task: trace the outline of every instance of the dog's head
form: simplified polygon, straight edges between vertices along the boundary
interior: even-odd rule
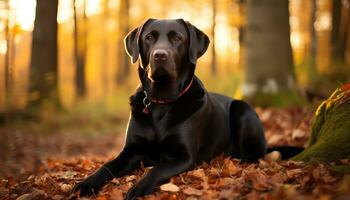
[[[126,50],[134,64],[140,57],[139,72],[140,78],[144,88],[148,93],[151,98],[162,100],[171,100],[177,97],[194,75],[194,69],[197,59],[203,55],[207,49],[209,44],[209,39],[207,35],[188,22],[186,22],[182,19],[166,20],[148,19],[142,26],[135,29],[128,34],[125,39],[125,44]]]

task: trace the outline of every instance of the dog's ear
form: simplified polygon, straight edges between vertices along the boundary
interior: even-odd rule
[[[190,61],[195,65],[198,58],[202,56],[206,51],[210,42],[210,41],[207,35],[190,23],[182,20],[186,26],[189,34],[189,50],[188,48],[189,57]]]
[[[150,22],[154,20],[154,19],[149,18],[142,26],[136,28],[130,32],[128,34],[125,38],[124,41],[125,49],[127,53],[131,58],[131,62],[134,63],[138,60],[140,52],[140,48],[139,39],[145,26]]]

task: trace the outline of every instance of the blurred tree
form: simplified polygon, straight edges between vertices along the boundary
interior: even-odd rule
[[[239,21],[238,28],[239,34],[238,38],[239,42],[239,66],[245,66],[245,59],[246,53],[245,42],[244,44],[245,39],[246,19],[246,0],[238,0],[239,10]],[[234,2],[237,0],[233,0]]]
[[[216,58],[215,41],[215,37],[216,19],[216,11],[217,9],[216,0],[212,0],[212,26],[211,30],[212,36],[212,54],[211,69],[212,75],[216,75],[217,71],[216,66]]]
[[[32,49],[30,69],[29,92],[30,92],[29,96],[28,109],[38,109],[43,105],[52,105],[55,109],[60,108],[60,103],[58,93],[58,76],[57,53],[57,30],[58,26],[57,22],[58,0],[37,0],[36,7],[36,14],[35,18],[32,42]]]
[[[118,38],[117,48],[118,58],[118,66],[117,79],[117,83],[123,83],[126,79],[129,74],[130,70],[130,60],[126,53],[124,49],[124,38],[127,34],[129,31],[129,17],[130,0],[122,0],[120,1],[119,12],[119,34],[120,38]]]
[[[344,63],[345,59],[346,35],[347,37],[347,35],[345,31],[347,30],[342,27],[342,21],[346,21],[345,20],[344,16],[342,19],[342,0],[333,0],[332,11],[332,32],[331,36],[332,50],[332,56],[333,62],[339,62]]]
[[[109,70],[108,72],[109,66],[109,27],[110,19],[109,2],[111,1],[107,0],[105,0],[103,1],[104,21],[104,27],[106,36],[103,39],[103,43],[102,54],[104,57],[102,60],[102,82],[104,94],[108,94],[108,76]]]
[[[285,102],[271,102],[271,95],[281,97],[290,93],[294,87],[294,77],[292,53],[290,41],[289,10],[288,0],[246,0],[247,12],[247,23],[245,39],[246,43],[246,58],[245,81],[242,87],[242,91],[245,98],[252,103],[263,104],[267,102],[282,104]],[[274,98],[275,101],[279,101],[281,99]],[[290,99],[285,98],[288,102]]]
[[[315,28],[317,5],[316,0],[312,0],[309,2],[308,9],[309,17],[306,23],[308,27],[304,29],[308,29],[310,40],[310,44],[306,48],[306,56],[305,65],[298,66],[300,71],[298,78],[303,80],[299,81],[299,91],[302,96],[308,100],[312,101],[323,96],[322,92],[318,91],[317,88],[322,87],[320,82],[321,78],[317,71],[317,61],[316,63],[317,57],[317,32]],[[306,6],[303,4],[303,9]],[[299,20],[305,20],[304,18]]]
[[[75,74],[75,82],[76,92],[79,98],[80,97],[84,97],[86,93],[86,89],[85,70],[86,62],[87,42],[87,26],[86,5],[86,0],[83,1],[83,8],[82,6],[83,14],[83,18],[79,24],[79,22],[77,2],[77,0],[73,0],[74,18],[74,52],[76,69]]]
[[[243,44],[244,40],[244,36],[245,20],[244,22],[246,14],[245,10],[246,6],[244,5],[246,5],[245,1],[247,0],[238,0],[239,8],[239,14],[241,19],[239,20],[242,20],[241,25],[240,23],[238,30],[239,28],[239,43],[242,44]],[[232,0],[235,1],[237,0]]]
[[[5,86],[6,102],[7,106],[9,106],[11,89],[11,85],[10,85],[12,81],[11,82],[12,77],[11,68],[10,62],[11,63],[10,47],[11,41],[11,37],[9,25],[11,14],[10,0],[7,0],[6,5],[7,15],[5,23],[5,28],[6,46],[6,50],[4,67],[5,71]]]
[[[317,37],[315,28],[314,23],[316,20],[316,15],[317,7],[316,0],[312,0],[311,9],[311,19],[310,23],[311,39],[310,53],[311,65],[315,68],[316,63],[317,45]]]
[[[344,28],[347,36],[346,45],[346,53],[345,57],[347,66],[350,67],[350,0],[346,0],[344,4],[344,16],[346,16],[346,21],[344,21]]]

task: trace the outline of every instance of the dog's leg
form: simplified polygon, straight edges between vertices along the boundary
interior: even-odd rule
[[[171,163],[166,163],[156,166],[150,170],[148,174],[144,175],[146,176],[140,180],[134,187],[129,190],[126,196],[126,200],[133,200],[137,198],[151,193],[155,187],[169,179],[173,176],[177,175],[183,172],[191,169],[194,167],[194,163],[191,158],[186,160],[179,160],[175,162]]]
[[[117,178],[125,175],[131,172],[140,166],[141,156],[137,155],[125,147],[124,150],[114,159],[106,163],[101,167],[93,174],[88,177],[83,181],[79,183],[74,187],[73,192],[80,192],[80,196],[90,196],[93,194],[97,194],[98,192],[106,183],[114,178]]]
[[[263,127],[259,119],[255,113],[251,110],[246,110],[242,116],[241,117],[241,128],[239,131],[239,138],[240,156],[242,161],[245,162],[253,162],[257,160],[265,154],[266,150],[266,139],[265,139]]]

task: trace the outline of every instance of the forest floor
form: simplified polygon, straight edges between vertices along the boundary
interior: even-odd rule
[[[72,129],[62,128],[53,122],[49,127],[42,128],[41,122],[30,122],[19,125],[15,124],[0,126],[0,199],[16,199],[20,200],[39,199],[51,199],[56,200],[77,198],[77,194],[71,194],[71,190],[74,185],[93,172],[106,161],[114,157],[122,149],[124,137],[122,129],[126,127],[126,119],[112,119],[114,126],[109,126],[100,130],[98,126],[92,131],[79,126]],[[154,194],[145,197],[142,199],[155,199],[170,200],[183,199],[189,200],[202,199],[323,199],[350,199],[350,175],[338,175],[330,170],[331,165],[316,163],[307,165],[302,162],[288,161],[280,161],[272,154],[253,164],[243,163],[236,159],[219,157],[208,163],[204,163],[193,170],[172,178],[170,183],[161,186]],[[256,109],[265,127],[267,140],[270,146],[279,145],[286,145],[305,146],[310,135],[310,127],[314,109],[292,108]],[[101,200],[112,199],[122,199],[129,188],[147,172],[150,168],[143,168],[127,176],[115,179],[105,186],[99,194],[90,198],[80,198]],[[341,162],[350,164],[347,159]]]

